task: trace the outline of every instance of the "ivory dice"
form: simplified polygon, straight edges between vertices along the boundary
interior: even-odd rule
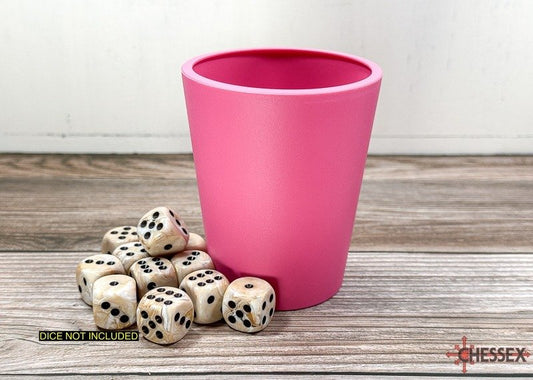
[[[235,280],[228,286],[224,295],[222,310],[224,319],[229,326],[234,329],[242,332],[251,333],[260,331],[267,327],[271,320],[275,310],[276,297],[273,287],[266,281],[256,277],[243,277]]]
[[[141,259],[145,258],[149,256],[146,250],[139,241],[124,244],[117,247],[111,254],[116,257],[120,260],[123,265],[126,272],[128,273],[131,266],[137,261]]]
[[[229,282],[223,274],[215,270],[207,269],[209,270],[199,270],[191,273],[180,283],[180,288],[188,294],[192,301],[194,306],[195,312],[194,322],[201,324],[207,324],[216,322],[223,318],[221,309],[223,297]]]
[[[152,256],[161,256],[183,251],[186,247],[189,239],[189,235],[184,222],[180,219],[178,214],[172,210],[166,207],[157,207],[144,215],[140,220],[137,227],[140,240],[143,244],[148,252]]]
[[[149,257],[136,261],[130,268],[130,274],[135,280],[137,284],[138,297],[142,297],[149,291],[157,287],[165,286],[178,287],[178,282],[175,270],[172,264],[168,259],[157,257]]]
[[[109,230],[105,234],[102,240],[101,252],[105,254],[111,254],[118,246],[126,243],[139,241],[136,227],[132,226],[120,226]]]
[[[105,254],[97,254],[86,258],[79,262],[76,269],[76,280],[81,297],[85,303],[92,306],[93,296],[93,286],[96,280],[97,280],[101,277],[114,274],[126,274],[123,266],[118,258]]]
[[[205,252],[198,250],[187,250],[174,255],[171,259],[172,264],[173,264],[177,274],[178,281],[179,285],[187,275],[198,270],[203,269],[214,269],[214,265],[212,261],[210,256]]]
[[[195,233],[191,232],[189,232],[189,239],[186,247],[185,250],[197,250],[206,252],[207,251],[207,247],[206,242],[203,237]]]
[[[176,342],[183,338],[188,332],[192,323],[194,311],[193,303],[187,294],[181,290],[174,287],[159,287],[150,291],[140,300],[137,310],[137,323],[142,334],[146,339],[159,344],[171,344]]]
[[[102,277],[95,281],[93,288],[93,312],[95,324],[100,328],[112,330],[122,329],[130,326],[135,322],[137,305],[136,287],[135,280],[129,276],[117,274],[119,275],[111,275]]]

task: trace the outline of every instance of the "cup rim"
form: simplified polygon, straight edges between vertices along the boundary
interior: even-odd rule
[[[343,92],[368,87],[380,81],[382,77],[382,70],[377,64],[365,58],[340,52],[316,49],[310,49],[279,47],[265,47],[258,48],[226,50],[200,55],[188,60],[181,66],[181,74],[191,80],[207,86],[229,91],[245,93],[268,95],[314,95]],[[322,56],[332,56],[332,58],[347,60],[366,67],[370,70],[370,75],[363,79],[358,81],[345,84],[327,87],[323,87],[300,89],[284,89],[253,87],[232,84],[219,81],[208,78],[199,74],[194,70],[194,66],[199,63],[207,60],[214,59],[229,55],[253,53],[262,53],[278,51],[310,54],[314,54]]]

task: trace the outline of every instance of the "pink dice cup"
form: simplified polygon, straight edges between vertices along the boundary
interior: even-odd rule
[[[381,69],[374,63],[362,58],[334,52],[283,48],[266,48],[222,52],[200,56],[188,61],[181,67],[202,213],[209,253],[218,269],[231,280],[243,276],[257,276],[270,282],[277,291],[277,310],[292,310],[312,306],[331,298],[341,288],[382,74]]]

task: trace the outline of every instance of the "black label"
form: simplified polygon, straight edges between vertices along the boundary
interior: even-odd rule
[[[139,341],[139,331],[64,331],[39,331],[39,341],[66,341],[70,342],[75,341]]]

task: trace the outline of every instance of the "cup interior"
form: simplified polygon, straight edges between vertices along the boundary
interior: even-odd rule
[[[199,75],[212,80],[233,85],[257,88],[272,89],[317,89],[344,85],[360,81],[370,76],[372,72],[368,66],[349,57],[327,52],[284,49],[264,49],[258,50],[239,51],[210,56],[197,62],[193,66],[193,71]]]

